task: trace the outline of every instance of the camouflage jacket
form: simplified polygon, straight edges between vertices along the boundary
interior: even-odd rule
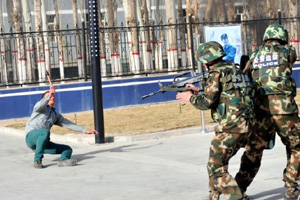
[[[235,71],[240,72],[239,69],[233,70],[233,65],[222,61],[214,66],[214,67],[209,73],[204,89],[204,93],[197,95],[193,95],[190,100],[193,106],[199,109],[203,110],[207,109],[211,109],[212,116],[213,120],[219,123],[216,132],[244,133],[248,132],[252,121],[253,115],[253,105],[252,96],[254,95],[253,90],[249,85],[251,84],[249,79],[240,76],[233,72]],[[241,82],[244,80],[244,88]]]
[[[294,80],[291,75],[292,75],[292,67],[296,59],[296,53],[294,48],[286,45],[280,45],[277,41],[272,41],[261,46],[258,51],[252,53],[249,61],[250,63],[250,70],[253,82],[256,89],[255,102],[256,107],[263,109],[267,111],[271,114],[287,114],[298,113],[298,108],[295,102],[294,98],[296,95],[296,85]]]

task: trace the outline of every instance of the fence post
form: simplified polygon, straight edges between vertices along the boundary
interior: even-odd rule
[[[282,20],[281,11],[282,10],[278,9],[278,14],[279,24],[281,25],[282,24]]]

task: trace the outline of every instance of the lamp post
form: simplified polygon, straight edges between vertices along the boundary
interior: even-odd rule
[[[104,143],[105,141],[104,126],[103,103],[102,93],[102,89],[100,58],[99,35],[98,17],[97,0],[89,0],[89,11],[90,33],[90,45],[91,65],[92,81],[93,99],[94,117],[95,129],[100,133],[97,135],[95,135],[95,143]]]

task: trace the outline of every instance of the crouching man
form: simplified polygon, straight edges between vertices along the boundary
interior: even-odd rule
[[[43,168],[42,162],[43,154],[62,154],[57,165],[61,167],[68,166],[73,166],[77,163],[76,159],[71,159],[72,151],[71,147],[67,145],[61,144],[57,144],[50,141],[50,130],[53,125],[61,126],[77,132],[81,132],[87,134],[98,134],[98,131],[92,130],[86,131],[86,129],[73,123],[66,119],[59,113],[54,109],[55,101],[55,88],[50,86],[50,90],[44,93],[41,100],[36,103],[33,109],[32,114],[26,125],[26,143],[28,147],[32,149],[35,153],[34,158],[34,168]]]

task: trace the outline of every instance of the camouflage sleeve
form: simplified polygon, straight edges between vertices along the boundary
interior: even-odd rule
[[[220,76],[219,72],[214,72],[210,73],[205,84],[204,93],[198,96],[197,95],[193,95],[190,100],[191,104],[196,108],[201,110],[205,110],[210,109],[212,105],[213,105],[218,101],[220,94],[219,84]]]
[[[247,62],[246,66],[243,71],[249,74],[251,71],[253,61],[255,57],[258,52],[259,51],[255,51],[251,53],[249,57],[249,61]]]
[[[290,46],[289,51],[289,62],[291,66],[294,64],[297,58],[297,56],[295,48],[292,46]]]

